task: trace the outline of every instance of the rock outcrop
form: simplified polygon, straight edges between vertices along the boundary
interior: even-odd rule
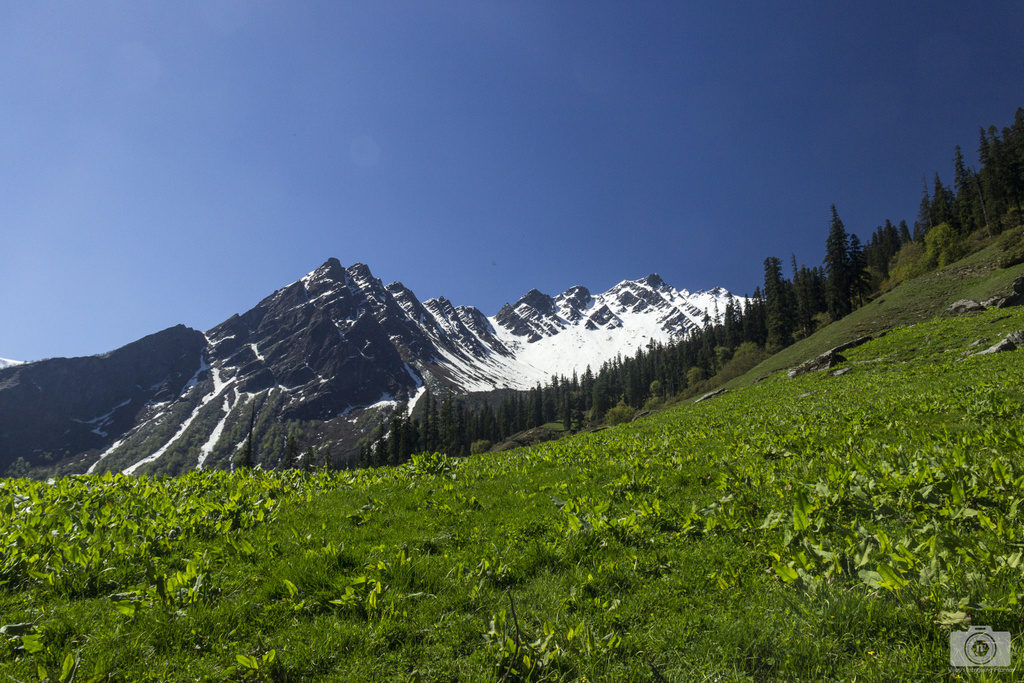
[[[787,374],[790,379],[810,372],[829,369],[842,362],[846,361],[846,358],[833,349],[828,351],[789,370]]]
[[[972,355],[976,356],[992,354],[1007,351],[1012,351],[1024,347],[1024,330],[1018,330],[1007,335],[1004,339],[993,345]]]
[[[694,403],[699,403],[712,398],[722,395],[728,391],[727,389],[723,388],[706,393],[694,401]]]
[[[968,299],[963,299],[954,302],[946,309],[948,313],[955,314],[963,314],[973,312],[982,311],[986,309],[986,306],[976,300]]]
[[[832,348],[816,357],[790,369],[787,373],[788,378],[794,378],[808,372],[830,369],[836,365],[847,360],[840,352],[865,344],[873,339],[869,334],[844,343]]]
[[[993,308],[1006,308],[1024,305],[1024,277],[1018,277],[1011,284],[1011,290],[1007,294],[994,296],[980,303],[974,300],[968,299],[959,300],[953,303],[947,308],[947,312],[953,314],[961,314]]]
[[[108,444],[152,411],[154,406],[175,400],[197,376],[197,369],[202,367],[206,340],[201,332],[179,325],[143,338],[107,354],[74,358],[57,358],[19,365],[0,370],[0,475],[19,458],[27,466],[38,465],[49,466]]]

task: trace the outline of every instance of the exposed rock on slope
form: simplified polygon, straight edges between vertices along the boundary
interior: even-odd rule
[[[984,355],[1008,351],[1012,351],[1024,347],[1024,330],[1018,330],[1007,335],[1004,339],[988,348],[973,355]]]
[[[146,337],[104,355],[78,358],[57,358],[10,367],[0,372],[0,470],[21,457],[28,463],[49,464],[85,453],[109,443],[133,426],[157,404],[171,402],[178,398],[200,365],[206,341],[201,333],[180,325]]]
[[[292,421],[314,426],[319,436],[341,445],[334,455],[343,459],[376,423],[373,413],[394,408],[403,399],[413,403],[427,387],[458,392],[529,388],[554,376],[594,368],[618,354],[629,355],[652,341],[666,342],[684,335],[725,310],[732,296],[723,289],[692,293],[670,287],[656,275],[621,283],[600,295],[578,286],[552,297],[534,289],[490,319],[473,306],[455,306],[443,297],[421,301],[401,283],[382,284],[363,263],[345,268],[333,257],[308,275],[270,295],[254,307],[202,333],[179,326],[136,342],[105,356],[48,361],[0,370],[0,424],[17,426],[0,434],[0,473],[20,456],[31,465],[77,461],[80,469],[175,473],[195,467],[226,467],[247,441],[251,423],[259,458],[281,453]]]

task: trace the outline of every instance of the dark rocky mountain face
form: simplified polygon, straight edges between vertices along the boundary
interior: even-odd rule
[[[587,288],[580,286],[575,286],[559,295],[554,299],[554,303],[561,312],[567,321],[574,322],[580,319],[593,300],[591,294]]]
[[[198,467],[228,467],[252,435],[257,464],[276,466],[291,433],[305,442],[330,443],[335,462],[354,456],[358,443],[399,400],[418,397],[426,388],[459,392],[528,387],[559,368],[543,368],[536,353],[526,362],[519,357],[540,341],[555,345],[566,330],[614,330],[644,318],[644,325],[669,335],[683,334],[696,316],[684,309],[685,298],[654,275],[636,282],[626,281],[596,298],[584,287],[574,287],[553,298],[534,289],[490,319],[475,307],[454,305],[443,297],[422,302],[400,282],[384,286],[363,263],[346,268],[333,258],[306,276],[274,293],[245,313],[233,316],[204,334],[178,325],[102,356],[49,360],[0,370],[0,472],[59,466],[64,471],[124,470],[129,473],[175,473]]]
[[[528,341],[532,342],[556,333],[563,327],[560,323],[554,301],[551,297],[536,290],[532,289],[512,306],[507,304],[501,308],[495,319],[496,322],[514,335],[520,337],[526,337]]]
[[[416,350],[428,348],[422,335],[404,327],[405,312],[363,265],[346,270],[333,259],[307,277],[275,293],[242,316],[235,316],[207,332],[210,364],[220,372],[222,381],[244,395],[279,389],[290,397],[281,410],[282,419],[324,419],[352,407],[374,403],[385,393],[396,395],[416,389],[419,379],[404,371],[404,363],[416,357]],[[406,348],[392,343],[392,336],[404,337]]]
[[[0,371],[0,472],[20,460],[19,465],[50,465],[75,458],[101,447],[132,427],[151,404],[175,400],[199,366],[206,341],[201,333],[180,325],[143,338],[105,355],[76,358],[58,358],[14,366]]]

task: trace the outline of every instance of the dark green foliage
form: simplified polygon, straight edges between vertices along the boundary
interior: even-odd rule
[[[471,444],[470,451],[471,454],[478,454],[488,452],[493,445],[491,441],[484,439],[480,439],[475,441]]]
[[[849,295],[851,302],[851,308],[862,306],[871,290],[871,280],[867,265],[867,257],[856,234],[850,234],[849,261]]]
[[[904,245],[909,243],[912,239],[909,229],[905,220],[901,220],[899,224],[899,229],[900,245]]]
[[[889,276],[890,262],[898,252],[903,242],[902,231],[898,229],[887,219],[885,225],[876,228],[864,250],[864,260],[868,273],[868,291],[877,290],[881,283]],[[903,222],[902,227],[907,227]],[[906,240],[909,241],[909,233]]]
[[[300,453],[297,432],[294,424],[289,429],[286,439],[282,463],[282,469],[292,469],[297,467]]]
[[[245,444],[238,457],[236,463],[240,467],[251,467],[255,461],[254,432],[257,406],[254,399],[251,406],[248,427]]]
[[[1000,132],[994,125],[980,131],[979,152],[982,167],[978,175],[979,192],[990,233],[997,233],[1008,227],[1016,227],[1024,207],[1024,108],[1018,108],[1013,124]],[[1001,219],[1012,209],[1016,209],[1018,218],[1007,222]]]
[[[830,228],[827,240],[824,263],[827,276],[826,295],[828,311],[834,320],[840,318],[852,311],[851,289],[852,277],[849,237],[834,205],[831,208]]]
[[[791,285],[782,278],[781,261],[776,257],[768,257],[764,262],[764,275],[766,302],[766,314],[767,342],[769,349],[779,349],[784,347],[792,341],[792,335],[794,324],[794,308],[792,299]]]

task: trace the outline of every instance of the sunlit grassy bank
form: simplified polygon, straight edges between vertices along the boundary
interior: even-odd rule
[[[972,342],[1024,328],[1024,310],[1010,310],[918,323],[846,352],[847,374],[812,373],[790,381],[780,375],[693,406],[682,406],[627,425],[529,448],[456,460],[422,455],[406,466],[348,473],[203,473],[163,480],[81,477],[49,483],[7,480],[0,484],[0,670],[15,680],[185,680],[189,679],[348,680],[715,680],[805,679],[928,680],[948,676],[948,632],[968,622],[1021,631],[1024,456],[1024,351],[964,358]]]

